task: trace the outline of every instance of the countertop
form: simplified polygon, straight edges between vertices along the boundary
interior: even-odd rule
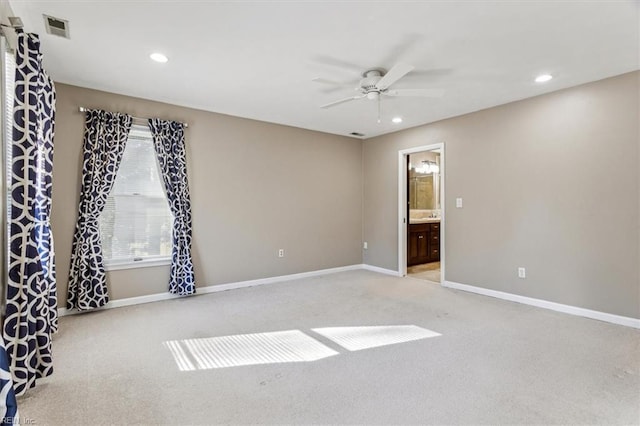
[[[434,223],[438,223],[442,220],[439,218],[423,218],[419,219],[410,219],[409,224],[415,224]]]

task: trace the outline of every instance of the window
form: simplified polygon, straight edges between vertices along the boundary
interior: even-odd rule
[[[151,133],[147,126],[133,125],[130,132],[115,182],[99,221],[103,255],[107,269],[117,269],[164,264],[169,264],[172,247],[172,218],[158,166]]]

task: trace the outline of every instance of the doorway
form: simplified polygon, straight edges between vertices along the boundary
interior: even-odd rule
[[[399,151],[399,224],[398,229],[399,275],[441,284],[444,280],[444,144],[441,143]]]

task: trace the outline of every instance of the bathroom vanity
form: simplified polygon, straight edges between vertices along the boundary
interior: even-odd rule
[[[436,262],[440,260],[440,219],[418,219],[409,224],[408,235],[407,266],[431,262]]]

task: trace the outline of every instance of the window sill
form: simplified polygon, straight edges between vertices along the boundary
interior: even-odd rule
[[[149,258],[136,261],[130,260],[109,262],[105,262],[105,271],[109,271],[129,269],[134,269],[150,267],[165,266],[171,264],[171,257],[164,257],[160,258]]]

